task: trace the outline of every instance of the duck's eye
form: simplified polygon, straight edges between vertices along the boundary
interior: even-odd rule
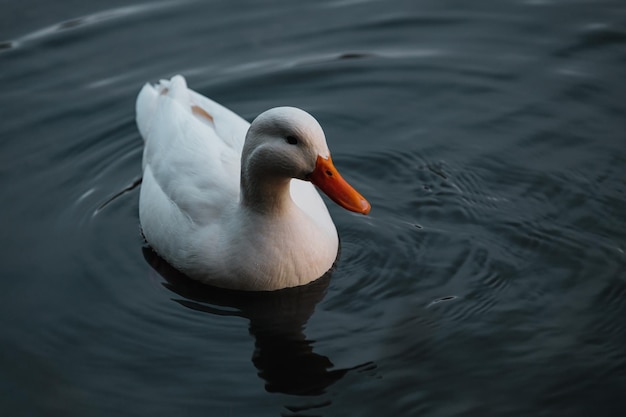
[[[289,135],[285,137],[286,142],[292,145],[297,145],[298,143],[298,138],[294,136],[290,135]]]

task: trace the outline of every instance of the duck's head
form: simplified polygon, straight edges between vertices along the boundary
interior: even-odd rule
[[[247,134],[243,152],[242,169],[258,178],[286,179],[295,178],[312,182],[335,202],[350,211],[366,214],[370,211],[370,204],[351,186],[343,179],[333,164],[323,130],[315,118],[303,110],[292,107],[277,107],[260,114],[252,123]]]

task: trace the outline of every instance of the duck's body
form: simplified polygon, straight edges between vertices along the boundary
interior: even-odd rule
[[[330,161],[323,133],[314,118],[301,110],[290,108],[277,108],[264,113],[255,120],[252,126],[228,109],[188,89],[183,77],[177,76],[154,87],[146,83],[137,100],[137,123],[145,144],[143,159],[143,178],[140,196],[140,221],[144,236],[153,249],[173,266],[192,278],[220,287],[245,290],[272,290],[305,284],[322,276],[332,267],[338,253],[338,238],[336,229],[324,203],[312,184],[305,180],[317,170],[318,159]],[[347,208],[366,213],[370,206],[358,195],[353,203],[338,201],[343,205],[355,204]],[[346,198],[328,193],[335,199]]]

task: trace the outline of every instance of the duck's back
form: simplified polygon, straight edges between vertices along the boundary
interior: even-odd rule
[[[183,78],[178,76],[169,81],[163,81],[155,87],[146,84],[140,93],[137,102],[137,123],[145,143],[143,159],[144,178],[143,187],[152,189],[157,186],[172,205],[172,209],[178,209],[195,224],[209,218],[218,218],[223,210],[238,200],[241,150],[249,124],[234,113],[214,102],[188,89]],[[143,192],[141,203],[145,206],[153,205],[152,193]]]

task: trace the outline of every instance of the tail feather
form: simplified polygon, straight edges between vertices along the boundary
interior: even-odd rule
[[[157,91],[153,86],[147,83],[142,88],[137,98],[136,105],[136,122],[140,133],[145,143],[148,136],[153,116],[155,112],[159,93]]]
[[[148,83],[144,85],[138,96],[136,103],[136,117],[137,125],[144,142],[147,140],[152,122],[152,119],[157,108],[159,96],[166,95],[184,105],[190,107],[190,94],[184,77],[177,75],[170,80],[161,80],[154,86]]]

